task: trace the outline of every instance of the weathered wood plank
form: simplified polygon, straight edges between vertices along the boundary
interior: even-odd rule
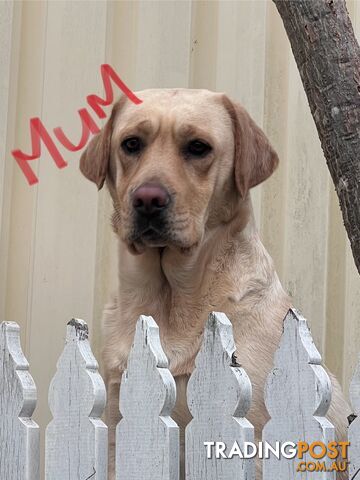
[[[152,317],[141,315],[137,324],[134,342],[129,356],[127,369],[122,376],[120,392],[120,410],[123,417],[117,426],[116,439],[116,480],[178,480],[179,474],[179,428],[170,416],[172,410],[175,404],[176,394],[175,382],[168,368],[168,361],[161,347],[158,327]]]
[[[356,417],[351,419],[352,421],[348,430],[348,439],[350,443],[349,450],[349,478],[352,479],[360,470],[360,357],[351,382],[349,392],[351,405],[353,409],[354,414]]]
[[[254,459],[242,459],[238,454],[229,459],[216,458],[213,451],[212,457],[208,458],[207,448],[210,454],[211,445],[205,448],[204,442],[223,442],[227,448],[225,453],[228,457],[236,441],[242,452],[244,442],[254,442],[254,428],[245,417],[250,406],[252,389],[250,381],[245,371],[238,365],[234,356],[235,346],[232,331],[232,325],[224,313],[211,313],[205,328],[203,344],[196,359],[196,368],[189,381],[187,390],[188,404],[193,419],[186,428],[186,480],[193,480],[205,479],[210,480],[254,480]]]
[[[39,427],[31,418],[36,406],[37,397],[35,384],[29,372],[29,365],[22,351],[20,343],[20,328],[15,322],[2,322],[0,330],[0,427],[0,478],[5,480],[39,480]]]
[[[90,478],[96,480],[107,480],[107,428],[100,418],[103,412],[106,401],[105,385],[98,371],[98,365],[92,353],[88,339],[88,328],[86,323],[81,320],[75,319],[68,322],[66,344],[57,364],[57,371],[51,383],[49,391],[49,405],[54,418],[47,427],[46,434],[45,474],[46,480],[85,480]]]
[[[329,377],[321,364],[321,357],[316,348],[306,321],[295,309],[290,309],[284,321],[284,329],[280,344],[274,359],[274,367],[268,377],[265,389],[265,403],[271,418],[263,430],[263,440],[274,446],[277,441],[284,442],[291,441],[295,443],[302,441],[310,443],[317,441],[327,443],[335,439],[335,431],[333,426],[325,417],[331,401],[331,385]],[[300,461],[298,458],[292,459],[281,457],[280,460],[271,455],[269,459],[263,460],[263,480],[288,480],[300,476],[295,470]],[[319,477],[323,480],[335,480],[335,472],[318,472]],[[302,479],[314,479],[314,472],[305,472],[300,475]],[[312,458],[305,454],[303,461],[312,461]],[[326,464],[330,466],[331,459],[324,457]]]

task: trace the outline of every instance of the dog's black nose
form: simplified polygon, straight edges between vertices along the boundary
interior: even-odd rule
[[[136,212],[142,215],[152,215],[160,212],[165,209],[168,205],[170,201],[170,196],[166,189],[160,185],[148,183],[145,183],[136,189],[133,195],[132,203],[134,208]]]

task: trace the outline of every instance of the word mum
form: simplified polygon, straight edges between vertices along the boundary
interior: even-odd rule
[[[305,453],[308,453],[312,458],[317,459],[323,458],[326,456],[331,459],[336,459],[340,456],[346,459],[349,442],[332,442],[325,444],[322,442],[314,442],[310,444],[306,442],[301,442],[295,443],[290,441],[286,442],[275,442],[275,446],[267,442],[260,442],[256,444],[252,442],[244,442],[242,450],[236,440],[231,446],[227,446],[224,442],[219,442],[209,441],[204,443],[206,450],[206,455],[208,459],[215,457],[217,459],[221,458],[230,459],[234,457],[238,457],[247,459],[257,457],[261,459],[269,459],[271,454],[278,459],[282,458],[291,459],[297,458],[302,459]]]
[[[37,117],[30,119],[31,154],[27,154],[18,149],[11,152],[30,185],[38,183],[38,179],[29,164],[30,161],[37,159],[41,156],[41,143],[42,141],[59,169],[66,167],[67,164],[49,133],[40,119]],[[101,120],[107,116],[102,107],[110,105],[113,101],[114,96],[111,81],[111,79],[133,103],[138,104],[143,103],[123,82],[110,65],[104,63],[101,67],[101,74],[105,92],[105,99],[93,94],[87,96],[86,99],[88,104]],[[90,133],[95,134],[99,133],[100,129],[86,108],[81,108],[78,112],[81,120],[82,128],[82,133],[79,143],[75,144],[71,142],[60,127],[53,129],[53,132],[57,140],[69,151],[77,151],[83,148],[87,143],[89,139]]]

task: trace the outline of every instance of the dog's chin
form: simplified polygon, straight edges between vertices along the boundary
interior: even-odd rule
[[[159,238],[154,238],[150,239],[141,237],[137,239],[128,243],[128,247],[130,252],[134,255],[140,255],[144,253],[150,249],[160,249],[162,250],[170,244],[166,240]]]
[[[147,251],[153,249],[158,249],[161,255],[165,249],[170,250],[176,250],[181,253],[185,254],[189,254],[198,246],[199,242],[189,242],[178,239],[173,239],[155,238],[145,238],[141,237],[127,243],[128,248],[131,254],[135,255],[139,255],[143,254]]]

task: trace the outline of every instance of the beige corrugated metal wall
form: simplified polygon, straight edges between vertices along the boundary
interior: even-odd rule
[[[116,277],[115,242],[109,226],[110,202],[106,191],[100,193],[78,173],[79,153],[63,152],[70,166],[58,171],[47,152],[33,164],[40,180],[38,185],[30,187],[9,152],[16,147],[30,152],[29,119],[38,115],[49,129],[60,125],[74,140],[80,136],[80,123],[76,112],[85,102],[86,94],[103,92],[99,69],[102,63],[109,62],[133,90],[151,87],[182,87],[207,88],[226,92],[244,104],[255,119],[264,128],[280,155],[281,163],[277,172],[266,184],[254,190],[253,195],[257,220],[264,243],[272,255],[283,283],[310,322],[317,344],[330,368],[335,371],[346,387],[360,347],[360,281],[354,265],[333,188],[298,74],[281,21],[272,1],[251,1],[59,2],[0,2],[0,50],[1,72],[0,108],[0,317],[18,322],[22,326],[23,345],[39,388],[39,406],[36,417],[43,425],[48,420],[47,387],[63,344],[66,322],[73,316],[84,318],[90,325],[95,354],[99,355],[101,310]],[[355,30],[360,33],[360,1],[348,2]]]

